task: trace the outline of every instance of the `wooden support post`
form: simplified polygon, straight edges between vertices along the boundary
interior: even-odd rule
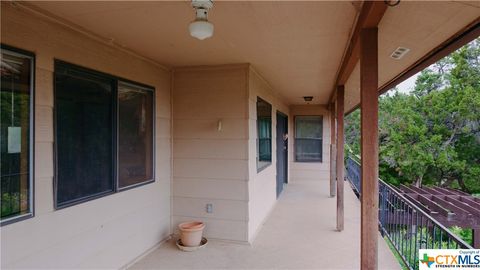
[[[335,104],[332,103],[330,109],[330,131],[331,135],[330,146],[330,197],[334,197],[336,193],[336,130],[335,109]]]
[[[344,87],[345,86],[341,85],[337,87],[336,111],[337,119],[337,144],[336,148],[337,152],[336,168],[337,184],[337,225],[336,227],[338,231],[343,231],[344,227]]]
[[[480,249],[480,229],[478,228],[474,229],[472,229],[472,234],[473,240],[472,238],[473,246],[476,249]]]
[[[378,190],[378,88],[378,29],[375,27],[362,29],[360,36],[360,84],[361,118],[361,186],[362,190],[361,195],[361,270],[378,269]]]

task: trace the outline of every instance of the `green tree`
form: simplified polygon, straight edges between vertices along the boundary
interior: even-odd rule
[[[421,72],[417,79],[415,87],[411,94],[394,93],[381,96],[379,102],[380,177],[391,184],[410,183],[420,186],[424,184],[460,188],[465,191],[473,193],[480,193],[480,39],[477,39],[448,56]],[[359,153],[360,123],[360,111],[357,110],[346,117],[346,141],[355,153]]]

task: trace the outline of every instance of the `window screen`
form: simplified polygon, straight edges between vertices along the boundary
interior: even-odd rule
[[[1,100],[1,137],[0,141],[1,147],[0,167],[1,175],[1,223],[5,224],[23,216],[31,216],[32,212],[32,185],[31,176],[32,139],[31,128],[33,65],[33,56],[6,49],[2,46],[1,53],[1,88],[0,92]]]
[[[322,142],[323,124],[323,120],[322,116],[295,116],[295,155],[296,161],[305,162],[322,162]]]
[[[153,90],[147,89],[130,84],[121,82],[118,88],[118,106],[119,110],[118,115],[119,119],[118,123],[119,141],[118,147],[119,175],[119,187],[121,188],[137,184],[146,181],[153,180]]]
[[[269,103],[259,98],[257,100],[257,170],[260,170],[271,164],[272,146],[272,132],[271,128],[272,124],[272,107]]]
[[[56,63],[55,72],[55,101],[56,123],[56,159],[57,163],[56,186],[57,190],[56,195],[57,206],[62,206],[91,197],[114,191],[113,178],[113,153],[113,83],[111,79],[79,70],[75,68]]]

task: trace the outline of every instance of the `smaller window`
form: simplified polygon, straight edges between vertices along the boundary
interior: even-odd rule
[[[295,157],[296,161],[301,162],[322,162],[322,149],[323,117],[321,116],[295,116]]]
[[[119,82],[118,87],[118,149],[118,174],[119,188],[129,187],[154,180],[153,159],[153,99],[153,90],[129,83]]]
[[[272,115],[272,106],[268,103],[260,98],[258,98],[257,101],[257,171],[260,171],[266,167],[271,164],[271,160],[272,146],[271,140],[272,136],[271,131],[272,121],[271,123]]]

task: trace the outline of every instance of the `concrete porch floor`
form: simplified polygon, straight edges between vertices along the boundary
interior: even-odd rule
[[[359,269],[360,261],[360,203],[351,189],[349,184],[345,181],[345,229],[342,233],[335,231],[336,199],[328,196],[328,181],[303,181],[288,184],[269,217],[261,229],[252,246],[213,240],[210,240],[206,248],[195,252],[183,252],[177,249],[173,240],[168,241],[133,265],[130,269],[276,269],[280,268],[293,269]],[[400,266],[379,233],[379,269],[400,269]]]

